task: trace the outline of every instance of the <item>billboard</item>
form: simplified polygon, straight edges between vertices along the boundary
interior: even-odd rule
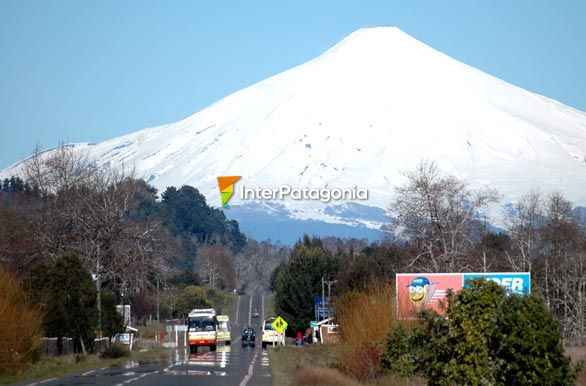
[[[399,319],[410,318],[414,318],[416,314],[424,308],[432,309],[440,314],[444,314],[447,303],[446,297],[448,289],[456,292],[463,288],[468,286],[468,280],[476,278],[485,278],[488,280],[492,280],[503,286],[512,293],[523,294],[529,294],[531,286],[529,273],[508,273],[428,273],[396,274],[396,285],[397,311]]]
[[[327,297],[322,298],[321,296],[314,296],[314,312],[316,320],[320,320],[329,318],[333,313],[333,309],[330,306],[329,298]]]

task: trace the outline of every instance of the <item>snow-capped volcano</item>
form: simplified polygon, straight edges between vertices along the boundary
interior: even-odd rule
[[[558,190],[577,204],[586,204],[586,114],[558,102],[522,89],[459,62],[427,46],[394,27],[359,29],[315,59],[232,94],[184,120],[162,126],[146,129],[97,144],[81,144],[102,164],[134,166],[138,175],[161,190],[168,186],[193,185],[201,191],[212,205],[221,206],[216,176],[240,175],[242,185],[270,188],[285,184],[297,187],[365,187],[369,189],[369,200],[360,204],[387,209],[395,186],[404,182],[403,171],[411,169],[423,159],[435,160],[443,171],[457,175],[474,186],[489,185],[497,188],[506,202],[513,202],[522,194],[537,188],[545,192]],[[336,210],[327,210],[324,203],[303,201],[284,204],[292,217],[339,221]],[[19,172],[17,164],[1,172],[2,177]],[[239,196],[235,194],[230,204],[239,205]]]

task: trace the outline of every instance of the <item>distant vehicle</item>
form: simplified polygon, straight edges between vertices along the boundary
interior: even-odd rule
[[[252,313],[252,317],[254,318],[258,318],[260,315],[258,311],[256,310],[258,309],[254,309],[254,311]]]
[[[190,352],[192,353],[196,352],[198,347],[203,346],[208,346],[211,351],[215,351],[217,343],[217,321],[215,309],[193,309],[188,315],[188,328],[187,332],[188,336],[188,343],[190,348]]]
[[[228,315],[217,315],[217,332],[216,336],[217,342],[225,342],[226,345],[230,345],[231,338],[230,331],[230,321]]]
[[[111,343],[118,343],[126,345],[130,345],[131,338],[131,334],[127,333],[118,333],[111,337]]]
[[[247,327],[243,329],[241,341],[242,339],[242,347],[250,346],[254,347],[255,345],[256,336],[253,328],[251,327]]]
[[[279,343],[279,335],[272,325],[276,318],[273,317],[263,321],[262,328],[262,340],[261,342],[262,348],[266,348],[268,344]]]

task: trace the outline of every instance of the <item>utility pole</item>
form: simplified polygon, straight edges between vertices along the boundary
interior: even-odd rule
[[[160,327],[160,323],[159,316],[160,318],[159,311],[159,278],[157,277],[156,289],[157,293],[156,300],[156,314],[157,324],[155,341],[157,341],[158,342],[160,338],[160,330],[159,332]]]
[[[122,288],[121,291],[122,305],[122,309],[123,325],[125,329],[126,329],[125,316],[125,309],[124,292],[124,288]]]
[[[328,308],[327,317],[330,318],[331,316],[330,309],[331,309],[330,305],[331,291],[331,286],[337,282],[337,280],[332,280],[334,281],[325,281],[325,282],[328,286],[328,303],[327,301]],[[322,288],[323,288],[323,284],[324,282],[322,280]],[[323,291],[323,289],[321,290]]]
[[[101,268],[100,263],[100,244],[97,245],[96,264],[96,285],[97,297],[98,319],[98,336],[101,340],[102,336],[102,315],[101,292],[101,287],[100,272]]]
[[[321,280],[322,288],[321,306],[322,310],[324,308],[325,296],[324,278],[322,276]],[[321,315],[318,311],[320,319],[319,317],[320,322],[323,319]]]

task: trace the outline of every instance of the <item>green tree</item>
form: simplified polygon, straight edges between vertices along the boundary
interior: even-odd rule
[[[190,186],[184,186],[179,189],[170,186],[162,195],[162,202],[161,207],[164,218],[174,233],[180,236],[185,240],[195,237],[199,243],[218,243],[229,246],[233,252],[238,252],[246,243],[246,238],[240,231],[238,222],[234,220],[227,220],[222,211],[208,206],[205,197],[197,189]]]
[[[311,238],[306,235],[303,239],[296,244],[292,252],[290,260],[276,271],[276,275],[271,281],[275,292],[276,312],[287,320],[290,326],[289,333],[308,327],[310,322],[314,317],[314,297],[321,295],[321,279],[330,279],[334,277],[340,264],[337,259],[325,250],[319,238]]]
[[[26,282],[34,300],[40,304],[45,314],[44,323],[45,331],[48,336],[57,337],[60,345],[63,337],[69,337],[73,338],[76,351],[86,352],[86,347],[91,347],[95,334],[97,323],[96,289],[91,276],[77,256],[67,255],[57,259],[52,263],[36,265],[30,270]]]
[[[187,317],[188,313],[192,310],[196,308],[210,308],[215,306],[207,297],[203,287],[199,286],[187,286],[182,292],[179,296],[176,302],[175,307],[177,312],[180,317]]]
[[[109,338],[116,334],[124,331],[123,321],[122,316],[117,310],[117,299],[115,294],[111,292],[103,292],[101,296],[102,310],[102,331],[104,335]]]

